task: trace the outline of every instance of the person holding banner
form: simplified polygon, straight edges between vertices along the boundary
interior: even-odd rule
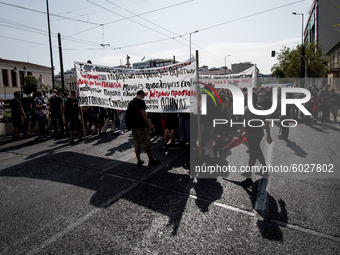
[[[139,90],[136,97],[129,103],[128,108],[126,112],[126,122],[131,128],[136,157],[137,159],[137,166],[141,166],[145,163],[140,157],[140,146],[143,146],[148,157],[149,161],[149,166],[157,165],[161,162],[153,158],[151,151],[151,141],[148,128],[153,129],[155,128],[148,118],[146,111],[146,105],[144,100],[145,94],[143,90]]]
[[[51,121],[53,126],[54,132],[54,136],[57,137],[58,133],[57,134],[58,128],[58,123],[61,130],[61,135],[65,134],[64,133],[64,122],[62,117],[63,115],[64,102],[61,96],[59,96],[56,89],[53,89],[52,96],[49,101],[50,101],[50,111]]]
[[[74,135],[73,132],[77,130],[78,136],[78,140],[79,142],[83,140],[81,132],[81,122],[79,118],[79,111],[78,100],[76,97],[76,91],[71,91],[71,95],[67,100],[65,104],[66,108],[66,111],[69,117],[70,127],[69,125],[70,135],[70,144],[74,144],[75,143],[74,139]]]

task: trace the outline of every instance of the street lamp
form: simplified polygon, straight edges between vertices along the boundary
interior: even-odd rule
[[[293,15],[301,15],[302,17],[302,33],[301,40],[301,44],[303,44],[303,37],[304,23],[304,15],[305,14],[301,13],[292,12]]]
[[[307,62],[304,56],[299,53],[296,51],[296,54],[301,55],[299,56],[303,59],[304,63],[304,79],[305,77],[304,82],[306,87],[307,81]]]
[[[230,54],[226,56],[225,57],[225,75],[227,71],[226,58],[232,55],[230,55]]]
[[[190,49],[189,56],[189,60],[191,57],[191,36],[193,33],[197,33],[199,31],[197,30],[193,32],[192,31],[189,35],[190,41],[189,45],[190,43]]]
[[[292,12],[293,15],[301,15],[302,19],[302,24],[301,41],[301,55],[299,54],[301,57],[301,76],[302,78],[304,74],[305,80],[305,85],[306,87],[307,70],[307,62],[305,58],[305,50],[303,42],[304,23],[304,15],[305,14],[301,13]],[[305,67],[303,68],[303,65]],[[306,70],[302,70],[304,69],[305,69]]]

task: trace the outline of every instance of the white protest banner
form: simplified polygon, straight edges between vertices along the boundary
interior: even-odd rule
[[[190,96],[194,94],[190,89],[193,85],[196,74],[196,67],[195,58],[188,61],[158,68],[142,69],[118,68],[75,62],[75,66],[79,91],[79,98],[80,106],[97,106],[115,109],[126,110],[129,102],[136,96],[137,91],[142,90],[145,92],[145,101],[148,112],[190,112]]]
[[[199,80],[201,83],[210,84],[214,86],[216,88],[225,88],[225,85],[234,85],[241,88],[254,87],[255,87],[256,70],[256,66],[254,66],[242,72],[237,74],[219,75],[201,75],[199,76]]]
[[[270,84],[261,84],[261,87],[265,88],[280,87],[280,88],[287,87],[293,87],[293,84],[291,83],[279,84],[275,84],[277,83],[273,84],[272,83]]]

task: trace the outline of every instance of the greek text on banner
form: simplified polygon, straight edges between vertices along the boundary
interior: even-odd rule
[[[137,91],[142,90],[145,92],[145,101],[148,112],[190,112],[190,96],[193,96],[195,92],[192,88],[194,85],[194,80],[196,76],[196,67],[195,58],[188,61],[158,68],[142,69],[118,68],[75,62],[75,66],[79,91],[79,96],[80,106],[97,106],[115,109],[126,110],[129,102],[136,96]]]

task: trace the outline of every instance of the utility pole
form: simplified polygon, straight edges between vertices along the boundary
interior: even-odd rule
[[[54,79],[55,81],[54,76],[54,72],[53,57],[52,46],[51,35],[50,26],[49,9],[48,0],[46,0],[47,12],[48,28],[49,39],[50,55],[51,64],[52,78],[52,85],[53,89],[55,88]]]
[[[59,32],[58,35],[58,44],[59,50],[60,66],[61,78],[62,88],[62,92],[66,91],[65,90],[64,73],[63,64],[62,49],[61,40],[61,36]]]

